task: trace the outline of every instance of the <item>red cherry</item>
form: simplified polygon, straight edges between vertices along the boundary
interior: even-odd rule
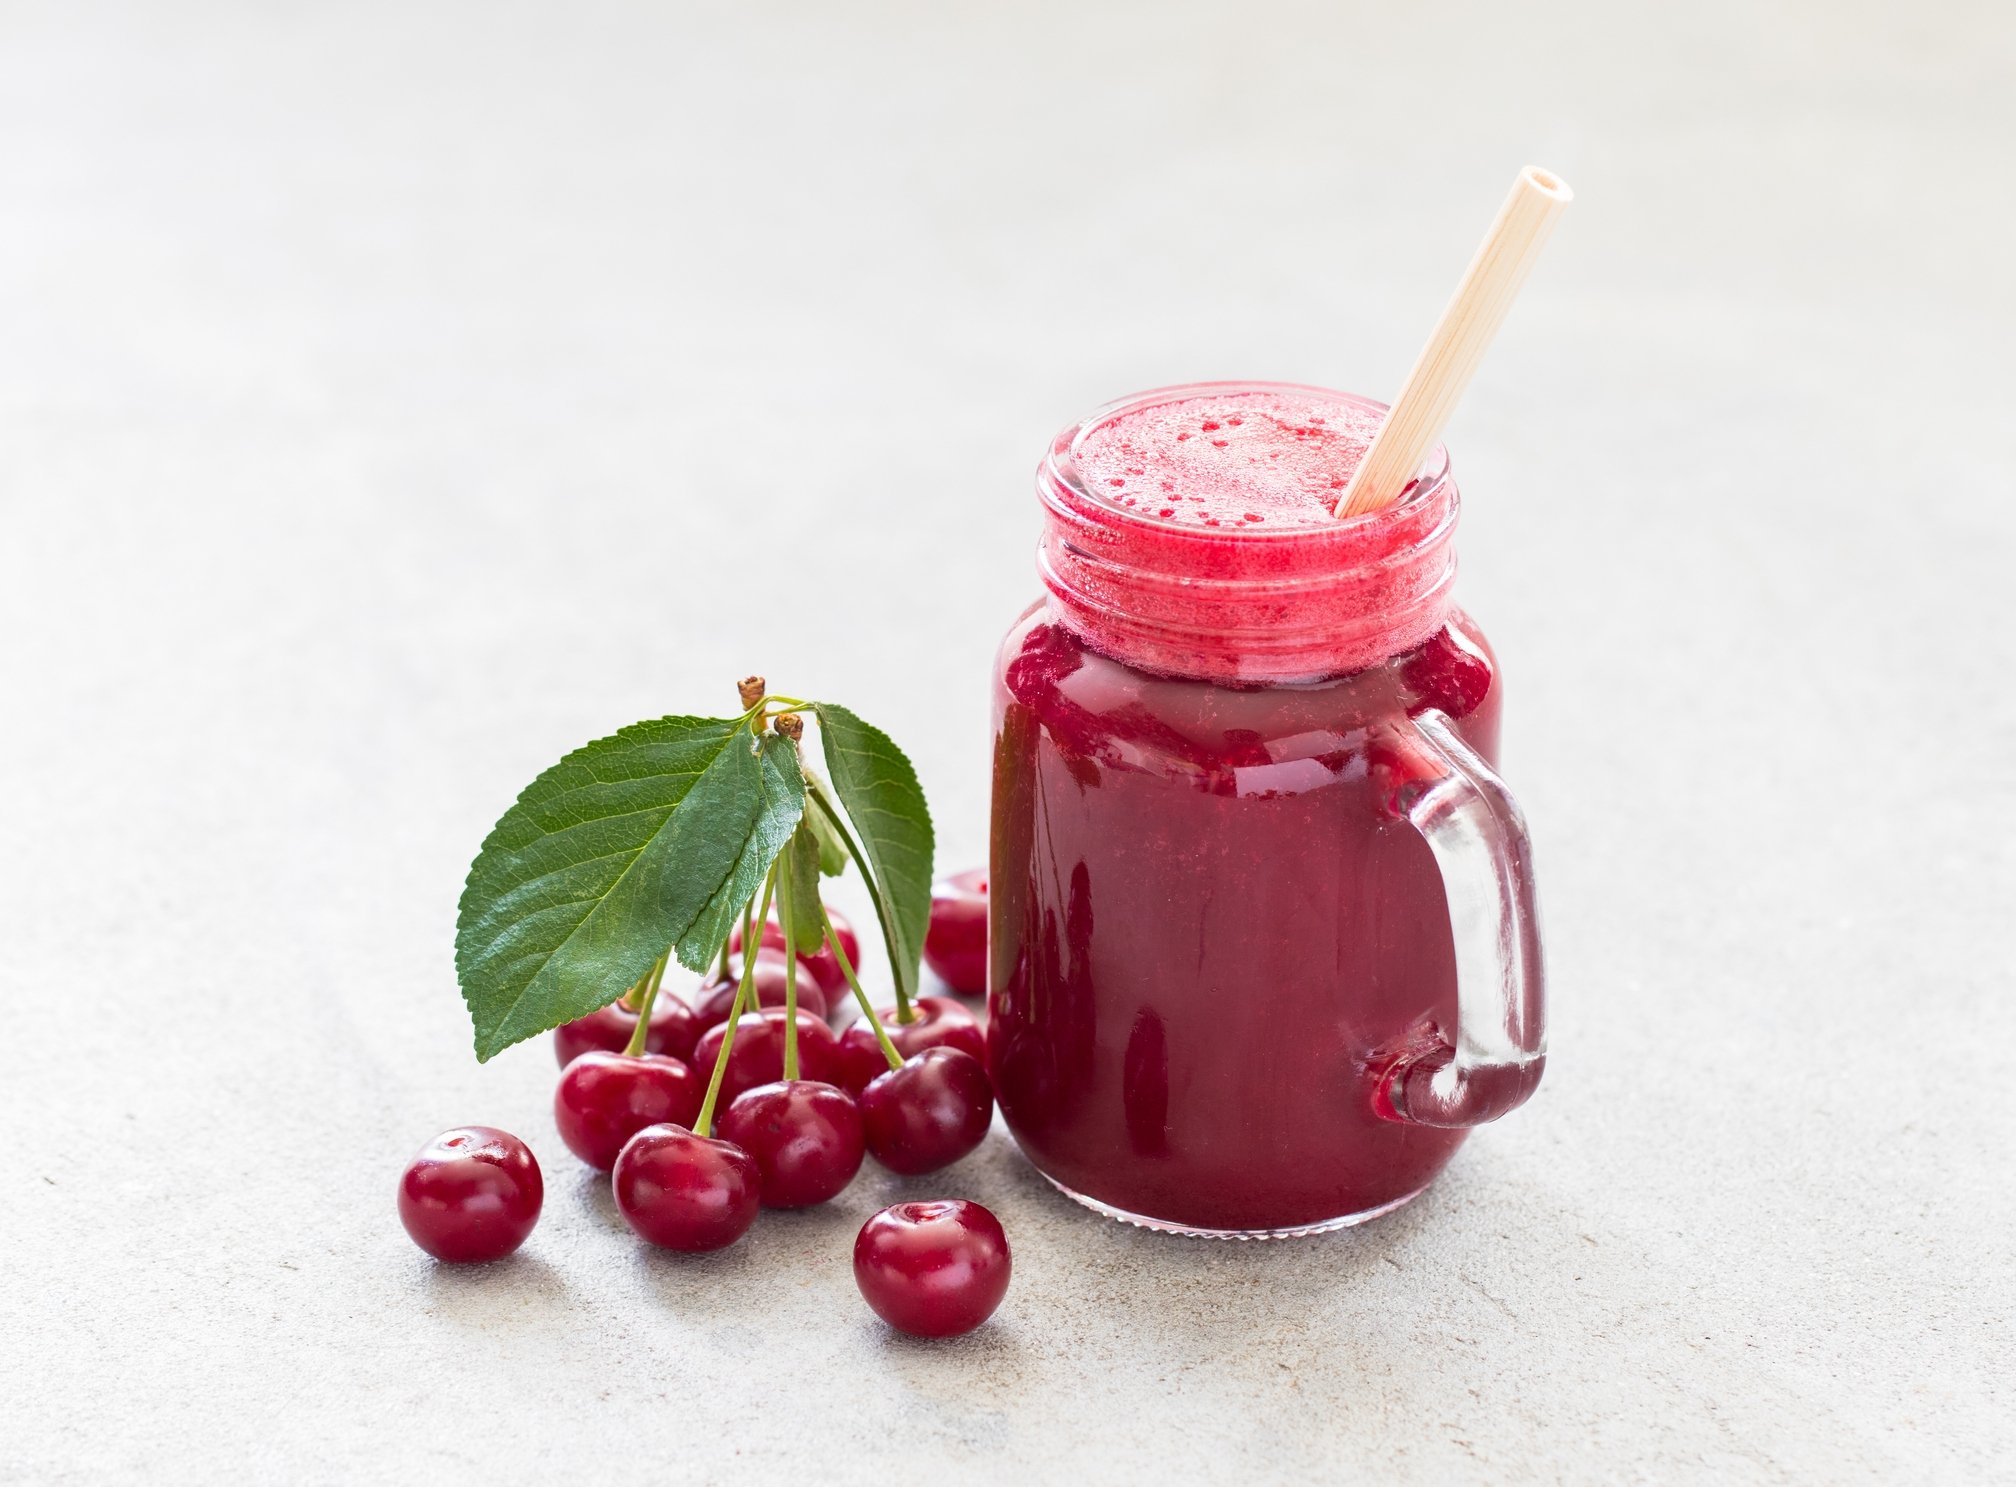
[[[733,1006],[740,979],[739,957],[731,957],[730,976],[721,981],[710,975],[696,993],[695,1018],[701,1033],[725,1023]],[[788,964],[784,956],[758,949],[751,986],[752,1008],[782,1008],[786,1001]],[[797,992],[800,1009],[824,1019],[829,1009],[828,997],[802,960]]]
[[[987,980],[988,906],[986,870],[975,868],[942,879],[933,886],[927,934],[923,949],[924,961],[957,993],[977,996],[985,993]]]
[[[801,952],[800,961],[811,969],[830,999],[836,999],[847,990],[845,976],[830,947],[822,943],[815,952]],[[858,938],[844,915],[827,905],[827,913],[835,933],[858,977],[861,965]],[[781,955],[784,951],[785,939],[781,924],[774,918],[766,921],[758,943],[759,951],[772,950]],[[731,953],[741,950],[741,928],[738,923],[731,931],[729,945]]]
[[[987,1134],[993,1114],[993,1095],[987,1072],[980,1062],[961,1050],[940,1045],[908,1058],[900,1068],[883,1073],[868,1085],[860,1098],[860,1112],[867,1148],[885,1168],[907,1176],[937,1171],[973,1151]]]
[[[762,1202],[767,1207],[794,1208],[824,1203],[844,1189],[858,1171],[864,1154],[863,1123],[853,1099],[831,1084],[801,1080],[761,1085],[736,1097],[720,1122],[721,1136],[751,1154],[761,1175]]]
[[[637,1022],[637,1016],[619,1001],[559,1028],[553,1033],[556,1058],[563,1068],[584,1052],[595,1051],[623,1052],[627,1047]],[[688,1059],[703,1028],[692,1008],[676,995],[661,989],[654,1002],[644,1051],[684,1059]]]
[[[746,1013],[739,1019],[719,1099],[730,1103],[744,1091],[783,1079],[785,1013],[775,1008],[759,1013]],[[835,1084],[839,1061],[837,1038],[822,1020],[801,1009],[797,1019],[801,1079]],[[704,1033],[696,1047],[694,1063],[703,1084],[710,1079],[728,1028],[725,1023]]]
[[[420,1150],[404,1170],[397,1202],[402,1223],[417,1245],[439,1260],[456,1264],[495,1261],[515,1251],[535,1227],[543,1202],[543,1178],[535,1157],[519,1138],[502,1130],[485,1126],[464,1126],[443,1132]]]
[[[684,1061],[660,1055],[633,1056],[592,1050],[571,1062],[561,1076],[554,1095],[555,1122],[565,1145],[584,1161],[606,1171],[612,1166],[626,1141],[641,1128],[661,1122],[688,1124],[698,1115],[704,1096],[704,1083]]]
[[[655,1124],[638,1131],[623,1147],[612,1172],[612,1190],[619,1210],[635,1232],[653,1244],[682,1252],[708,1252],[731,1244],[750,1228],[759,1207],[760,1176],[753,1158],[727,1141],[705,1138],[678,1124]]]
[[[957,1047],[985,1065],[986,1033],[970,1011],[950,997],[926,996],[912,1001],[913,1022],[899,1024],[895,1007],[878,1008],[876,1013],[901,1057],[906,1058],[933,1046]],[[888,1070],[888,1063],[872,1030],[865,1023],[852,1026],[839,1036],[847,1055],[841,1069],[842,1078],[860,1077],[862,1084],[847,1086],[855,1093],[869,1080]]]
[[[854,1274],[865,1300],[882,1319],[901,1331],[923,1337],[953,1336],[973,1330],[996,1310],[1008,1287],[1012,1265],[1007,1239],[996,1217],[984,1206],[965,1200],[899,1203],[872,1216],[859,1232],[854,1249]]]
[[[838,1035],[836,1074],[832,1081],[845,1091],[857,1097],[875,1078],[890,1071],[891,1067],[878,1042],[864,1024],[857,1023]]]

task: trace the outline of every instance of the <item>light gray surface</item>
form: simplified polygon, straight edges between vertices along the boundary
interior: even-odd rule
[[[1979,1481],[2012,1472],[2011,902],[2016,902],[2009,142],[2015,34],[2008,5],[1669,5],[319,6],[8,5],[0,15],[1,778],[0,1480],[595,1481],[1115,1481]],[[1409,1210],[1352,1235],[1271,1247],[1185,1243],[1101,1223],[1048,1194],[1000,1137],[940,1183],[997,1207],[1017,1249],[1012,1295],[982,1333],[938,1347],[888,1336],[855,1297],[846,1257],[857,1222],[902,1189],[869,1176],[826,1212],[766,1218],[738,1250],[701,1262],[642,1252],[551,1132],[544,1045],[475,1066],[451,971],[453,906],[468,857],[516,788],[563,749],[633,718],[724,705],[743,671],[858,706],[912,750],[938,809],[946,867],[982,855],[990,646],[1032,589],[1029,469],[1051,430],[1103,398],[1171,380],[1256,375],[1391,390],[1517,165],[1559,168],[1582,195],[1451,433],[1468,508],[1463,599],[1490,627],[1511,678],[1507,768],[1538,833],[1556,994],[1549,1083]],[[545,1220],[520,1257],[489,1272],[437,1270],[399,1231],[391,1191],[404,1158],[439,1127],[477,1119],[522,1131],[549,1173]]]

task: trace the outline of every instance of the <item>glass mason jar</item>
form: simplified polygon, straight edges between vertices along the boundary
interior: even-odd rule
[[[1355,426],[1363,438],[1331,440],[1330,484],[1340,486],[1384,406],[1345,394],[1278,384],[1221,383],[1163,389],[1107,406],[1056,438],[1037,476],[1045,523],[1038,563],[1048,595],[1019,617],[1000,649],[995,685],[990,882],[990,1061],[1004,1118],[1028,1157],[1062,1191],[1106,1215],[1166,1230],[1229,1237],[1283,1237],[1338,1228],[1388,1212],[1423,1191],[1473,1127],[1524,1102],[1544,1069],[1541,966],[1529,849],[1519,810],[1493,771],[1501,703],[1495,662],[1479,628],[1450,602],[1458,496],[1442,453],[1400,501],[1366,517],[1266,524],[1267,511],[1239,512],[1237,469],[1213,485],[1223,520],[1196,506],[1172,521],[1181,480],[1154,481],[1171,445],[1250,408],[1273,420],[1244,461],[1302,459],[1312,437]],[[1146,420],[1125,471],[1095,482],[1083,469],[1084,442],[1132,417]],[[1152,496],[1114,495],[1132,474]]]

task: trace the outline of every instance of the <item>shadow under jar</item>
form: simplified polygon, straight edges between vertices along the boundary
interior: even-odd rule
[[[1359,1223],[1415,1197],[1449,1161],[1468,1127],[1500,1116],[1531,1094],[1544,1068],[1541,963],[1524,822],[1494,772],[1501,695],[1492,653],[1474,622],[1450,604],[1458,497],[1441,451],[1403,498],[1380,512],[1340,522],[1329,511],[1385,412],[1380,403],[1311,387],[1226,382],[1164,389],[1108,406],[1058,436],[1038,473],[1045,523],[1038,564],[1048,593],[1009,630],[996,669],[990,884],[990,1063],[1004,1117],[1029,1160],[1065,1193],[1110,1216],[1168,1230],[1231,1237],[1287,1237]]]

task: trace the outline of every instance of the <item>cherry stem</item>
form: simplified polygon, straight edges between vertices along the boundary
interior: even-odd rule
[[[650,1021],[655,1001],[671,952],[670,947],[656,959],[652,968],[638,983],[644,992],[635,1007],[637,1022],[624,1051],[629,1056],[638,1056],[644,1053],[648,1037]]]
[[[625,1010],[636,1013],[642,1005],[642,998],[649,979],[649,970],[642,976],[621,995],[618,1000]]]
[[[752,949],[752,921],[750,910],[754,897],[744,909],[743,970],[725,1029],[721,1048],[715,1061],[702,1107],[692,1128],[695,1134],[705,1139],[710,1136],[713,1115],[724,1078],[739,1020],[753,984],[755,959]],[[765,882],[762,898],[762,914],[766,919],[776,882],[776,868],[774,864]]]
[[[746,901],[742,913],[743,921],[741,943],[741,953],[744,964],[743,977],[747,977],[750,963],[755,955],[757,947],[755,938],[754,895]],[[766,879],[765,900],[766,916],[768,902],[769,884],[774,882],[774,877]]]
[[[793,848],[788,840],[780,854],[778,879],[780,908],[786,960],[785,1039],[782,1076],[785,1081],[796,1081],[799,1076],[798,1042],[796,1022],[798,965],[793,927],[795,907],[793,883]]]
[[[854,970],[822,904],[821,919],[827,944],[831,948],[849,986],[853,992],[888,1062],[891,1069],[901,1068],[903,1062],[902,1057],[889,1038],[885,1027],[877,1015]]]
[[[747,725],[753,734],[761,732],[764,725],[774,716],[813,708],[815,704],[802,700],[766,694],[734,719],[734,726],[738,729]]]
[[[904,986],[905,977],[899,963],[892,915],[874,875],[862,851],[816,776],[807,774],[806,783],[809,797],[818,807],[860,870],[875,911],[889,957],[895,990],[898,1024],[907,1025],[917,1019]]]

